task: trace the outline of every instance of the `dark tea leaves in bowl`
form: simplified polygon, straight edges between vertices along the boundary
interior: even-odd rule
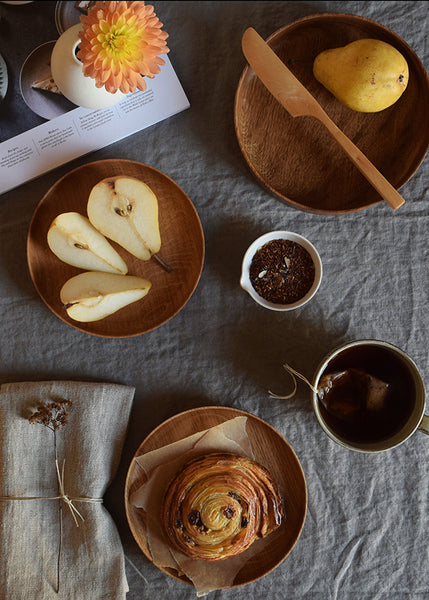
[[[258,294],[267,301],[277,304],[292,304],[302,299],[310,291],[315,279],[315,265],[308,251],[299,244],[293,241],[285,239],[276,239],[268,242],[258,249],[251,262],[249,273],[251,284]]]

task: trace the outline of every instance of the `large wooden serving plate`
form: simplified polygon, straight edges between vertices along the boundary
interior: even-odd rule
[[[398,35],[377,22],[358,16],[346,14],[320,14],[306,17],[283,27],[268,37],[267,42],[289,68],[319,102],[331,118],[374,164],[397,190],[404,185],[421,163],[429,146],[429,79],[424,67],[415,53]],[[370,185],[320,123],[311,117],[292,118],[264,87],[250,67],[245,66],[235,96],[235,127],[239,146],[251,170],[262,185],[277,197],[298,209],[316,213],[346,213],[366,208],[380,201],[381,197]],[[397,48],[407,60],[410,74],[407,88],[401,98],[392,106],[378,113],[358,113],[344,106],[313,77],[312,68],[315,57],[324,49],[340,47],[359,38],[377,38]]]
[[[108,159],[83,165],[65,175],[50,188],[37,207],[30,225],[27,241],[27,258],[31,277],[39,295],[56,316],[76,329],[101,337],[117,338],[135,336],[155,329],[173,317],[187,303],[199,280],[204,262],[204,235],[198,215],[191,201],[180,187],[162,172],[141,163],[127,160]],[[162,245],[158,255],[174,269],[169,274],[152,258],[148,261],[142,261],[134,257],[115,243],[111,242],[128,265],[128,274],[140,276],[152,282],[152,288],[146,297],[99,321],[88,323],[80,323],[69,318],[60,301],[60,290],[65,281],[82,271],[60,261],[49,249],[46,236],[52,220],[62,212],[75,211],[87,216],[86,205],[92,187],[103,178],[124,175],[138,178],[149,186],[158,198],[159,210],[159,221]]]
[[[240,586],[251,582],[267,574],[279,565],[291,551],[299,537],[305,520],[307,501],[307,492],[305,478],[297,457],[288,442],[270,425],[261,419],[241,410],[225,407],[201,407],[178,414],[158,426],[142,443],[135,454],[128,472],[125,488],[125,504],[127,517],[133,536],[146,557],[151,561],[151,557],[146,538],[143,512],[132,505],[130,501],[130,495],[144,483],[144,476],[135,461],[136,457],[239,416],[247,416],[247,431],[251,441],[256,461],[268,468],[284,493],[285,498],[286,518],[280,528],[269,535],[262,551],[249,560],[237,575],[232,587]],[[161,569],[171,576],[187,583],[191,583],[187,577],[179,577],[175,571]]]

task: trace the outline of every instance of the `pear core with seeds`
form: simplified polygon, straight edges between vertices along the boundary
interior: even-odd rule
[[[93,226],[108,238],[117,243],[133,255],[142,260],[148,260],[159,251],[161,244],[158,217],[158,199],[149,186],[136,178],[125,176],[118,176],[104,179],[96,184],[92,189],[87,204],[87,211],[89,219]]]
[[[89,271],[78,274],[67,281],[62,287],[60,293],[60,299],[70,318],[80,322],[91,322],[100,320],[114,313],[128,305],[141,299],[148,294],[151,288],[151,284],[148,280],[135,276],[93,271]]]
[[[121,274],[126,274],[128,270],[126,263],[106,239],[90,222],[88,218],[76,212],[66,212],[59,215],[52,221],[47,234],[48,245],[52,252],[62,261],[73,266],[88,270],[103,271]]]

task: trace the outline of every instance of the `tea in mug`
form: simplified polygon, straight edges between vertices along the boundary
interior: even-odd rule
[[[358,443],[372,443],[387,439],[402,429],[411,415],[415,404],[416,392],[413,376],[400,357],[387,348],[373,345],[359,345],[348,348],[341,352],[330,361],[321,376],[317,388],[318,401],[321,415],[329,428],[337,435],[348,441]]]

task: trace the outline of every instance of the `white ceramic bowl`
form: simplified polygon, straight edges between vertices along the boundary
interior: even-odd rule
[[[315,247],[305,238],[298,234],[287,231],[274,231],[265,234],[255,240],[249,247],[244,256],[242,264],[242,270],[240,282],[241,287],[252,297],[255,302],[268,309],[278,311],[286,311],[295,309],[302,306],[310,300],[317,291],[320,285],[322,277],[322,265],[320,257]],[[252,285],[249,274],[250,268],[255,253],[266,243],[278,239],[289,240],[298,244],[308,251],[315,265],[315,278],[313,284],[308,292],[299,300],[293,303],[287,304],[281,304],[270,302],[259,295]]]

